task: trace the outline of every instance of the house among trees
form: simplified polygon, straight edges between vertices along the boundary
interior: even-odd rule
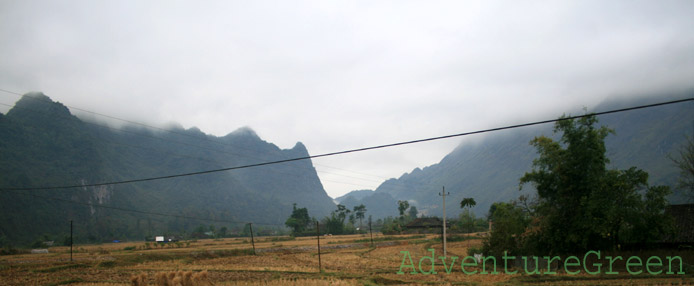
[[[437,233],[437,234],[442,232],[442,228],[443,222],[440,218],[436,217],[428,217],[424,218],[419,218],[415,219],[404,226],[404,233],[417,233],[421,234],[428,233]],[[447,223],[447,229],[450,228],[450,223]]]
[[[694,245],[694,204],[681,204],[679,205],[670,205],[665,209],[665,213],[670,215],[673,219],[674,223],[674,235],[668,235],[662,242],[676,246],[683,245]]]

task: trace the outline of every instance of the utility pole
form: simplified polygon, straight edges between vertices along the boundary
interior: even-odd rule
[[[443,197],[443,248],[444,256],[445,258],[447,254],[446,245],[446,212],[445,197],[451,193],[445,193],[445,187],[443,187],[442,192],[438,194]]]

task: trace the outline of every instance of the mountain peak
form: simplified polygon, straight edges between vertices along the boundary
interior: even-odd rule
[[[23,95],[22,99],[24,99],[24,97],[27,97],[35,99],[53,102],[51,99],[42,92],[34,91],[30,92],[29,92]]]
[[[239,136],[248,136],[256,138],[260,138],[255,131],[251,128],[247,126],[246,126],[239,128],[228,135]]]
[[[15,103],[15,106],[7,113],[8,117],[22,118],[35,117],[38,115],[43,116],[56,117],[71,116],[69,109],[64,105],[58,102],[55,102],[50,98],[41,92],[30,92],[23,95],[21,99]]]
[[[292,150],[301,151],[306,151],[304,152],[308,153],[308,151],[305,145],[301,142],[297,142],[293,148],[292,149]]]

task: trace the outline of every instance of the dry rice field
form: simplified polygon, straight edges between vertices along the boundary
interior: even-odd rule
[[[411,268],[403,270],[406,274],[398,274],[404,256],[400,251],[409,251],[416,267],[421,256],[430,255],[427,249],[434,248],[437,256],[443,255],[442,245],[431,235],[374,236],[375,246],[371,246],[366,235],[347,235],[343,236],[321,237],[320,271],[315,237],[305,237],[293,239],[264,237],[255,240],[256,255],[252,254],[251,244],[248,238],[240,238],[216,240],[203,240],[162,247],[145,247],[145,242],[116,243],[75,246],[71,263],[69,247],[51,247],[48,254],[27,254],[0,256],[0,285],[244,285],[539,285],[689,285],[694,283],[691,273],[684,275],[568,275],[560,271],[558,275],[533,275],[500,273],[495,275],[464,274],[457,263],[449,275],[438,260],[435,274],[410,274]],[[466,257],[469,247],[478,247],[482,244],[480,238],[465,241],[449,242],[447,248],[448,256]],[[425,260],[424,271],[429,268]]]

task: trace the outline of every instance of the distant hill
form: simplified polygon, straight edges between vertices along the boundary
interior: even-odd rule
[[[91,187],[30,191],[0,191],[0,238],[11,241],[27,242],[46,235],[57,240],[69,233],[69,220],[75,220],[75,232],[79,241],[101,241],[113,239],[142,239],[147,235],[188,232],[200,225],[233,228],[240,228],[244,225],[221,221],[254,222],[257,228],[273,225],[282,225],[291,212],[293,202],[302,207],[307,207],[311,216],[321,218],[334,209],[335,205],[325,191],[310,160],[309,160],[186,177],[137,183]],[[242,128],[223,137],[217,137],[205,134],[196,128],[184,129],[174,127],[170,132],[154,131],[136,126],[113,129],[83,121],[71,114],[68,108],[39,93],[23,96],[8,113],[0,117],[0,188],[24,188],[48,186],[80,185],[177,174],[308,156],[307,148],[299,142],[291,149],[283,150],[261,139],[250,128]],[[85,204],[94,204],[154,213],[173,214],[179,217],[174,217],[119,211],[114,209],[94,207]],[[193,220],[184,217],[195,217],[216,220],[218,222]]]
[[[356,190],[348,193],[342,196],[335,198],[334,200],[338,202],[341,202],[345,199],[350,197],[354,199],[360,200],[366,197],[374,194],[374,190]]]
[[[374,218],[381,218],[389,216],[394,216],[398,215],[397,206],[397,201],[389,193],[377,193],[371,190],[361,190],[359,191],[353,191],[335,199],[336,201],[350,209],[352,209],[356,206],[363,204],[367,208],[366,217],[371,216]]]
[[[397,214],[397,205],[393,202],[399,200],[407,200],[423,214],[440,216],[442,199],[438,194],[444,185],[450,195],[447,199],[447,211],[449,216],[456,215],[460,212],[459,204],[463,197],[473,197],[478,205],[472,209],[479,216],[485,215],[493,202],[514,200],[522,194],[535,194],[531,185],[524,186],[524,192],[519,192],[519,178],[526,172],[531,170],[533,160],[538,156],[535,149],[528,144],[534,137],[543,135],[558,138],[552,131],[553,124],[544,125],[490,133],[478,140],[465,141],[437,164],[422,168],[416,168],[398,178],[385,181],[370,196],[389,194],[392,199],[381,204],[364,193],[352,197],[359,202],[371,202],[368,210],[389,210],[391,214]],[[606,140],[608,156],[611,160],[611,167],[623,169],[633,166],[643,169],[650,174],[649,184],[675,186],[679,171],[668,158],[668,154],[676,155],[678,149],[685,141],[685,135],[691,136],[694,132],[694,103],[685,103],[599,116],[599,125],[606,125],[617,133],[609,135]],[[592,108],[588,111],[601,111],[663,101],[674,97],[664,97],[626,101],[611,101]],[[683,198],[677,192],[669,197],[672,203],[683,202]],[[694,93],[676,95],[674,98],[692,97]],[[353,203],[344,198],[344,204]]]

